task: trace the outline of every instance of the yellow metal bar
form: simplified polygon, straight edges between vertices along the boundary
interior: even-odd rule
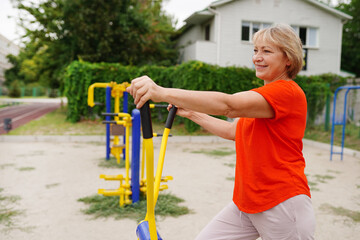
[[[141,174],[140,179],[142,183],[145,179],[145,177],[144,172],[146,159],[145,158],[145,146],[143,142],[142,147],[142,154],[141,169]]]
[[[159,156],[158,162],[156,175],[155,180],[154,199],[154,206],[156,206],[156,203],[158,198],[160,187],[161,180],[162,176],[162,172],[164,163],[166,149],[168,137],[170,132],[170,130],[169,128],[165,128],[163,134],[161,146]]]
[[[95,83],[91,85],[90,86],[88,89],[88,106],[93,107],[95,106],[94,99],[94,88],[105,88],[112,85],[112,83]]]
[[[157,235],[155,219],[155,214],[154,193],[154,159],[153,142],[152,138],[148,138],[150,139],[143,139],[143,142],[145,147],[147,163],[146,162],[146,167],[147,189],[147,213],[144,221],[148,221],[150,237],[151,240],[158,240]]]
[[[131,115],[128,113],[118,112],[117,117],[119,117],[126,118],[126,120],[124,118],[125,121],[131,121]],[[128,120],[127,119],[130,119]]]
[[[105,180],[112,181],[117,181],[124,180],[123,176],[122,174],[116,175],[109,175],[101,174],[100,177],[101,178]]]
[[[121,125],[125,126],[127,123],[127,121],[121,120],[117,120],[116,123],[117,125]]]
[[[125,162],[126,172],[125,183],[125,187],[126,189],[130,189],[130,180],[129,176],[130,172],[130,168],[129,151],[129,142],[130,128],[130,124],[126,124],[125,135]],[[128,202],[130,201],[129,196],[130,195],[126,195],[125,197],[125,201]]]
[[[120,100],[118,95],[115,95],[114,111],[114,113],[119,113],[120,107]],[[118,136],[114,136],[114,145],[119,145],[119,138]],[[117,116],[115,116],[114,119],[115,121],[119,121],[119,117]]]

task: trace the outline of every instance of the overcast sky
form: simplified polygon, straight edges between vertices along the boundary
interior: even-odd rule
[[[177,28],[183,24],[183,20],[189,16],[196,11],[202,10],[215,0],[164,0],[164,10],[178,20]],[[19,37],[22,33],[22,29],[16,25],[16,20],[18,14],[17,10],[12,7],[11,0],[0,0],[0,33],[10,40],[16,41],[14,42],[19,44]],[[333,4],[337,0],[332,0]]]
[[[215,0],[164,0],[164,9],[168,14],[173,16],[174,18],[178,20],[178,27],[182,25],[183,20],[189,16],[196,11],[202,10]],[[14,9],[12,6],[11,0],[0,0],[0,34],[11,40],[15,41],[15,43],[19,43],[19,36],[23,33],[21,28],[16,25],[16,20],[18,13],[17,9]]]

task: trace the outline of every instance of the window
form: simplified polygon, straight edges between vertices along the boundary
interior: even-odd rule
[[[252,29],[253,29],[252,33],[254,34],[258,31],[260,30],[260,23],[253,23],[252,26],[253,26]]]
[[[205,27],[205,39],[206,41],[210,41],[210,24],[207,24]]]
[[[244,21],[242,22],[241,35],[241,40],[244,41],[249,41],[250,43],[252,35],[254,34],[261,29],[269,27],[273,24],[269,23],[264,23],[256,22]]]
[[[299,30],[299,36],[301,40],[303,45],[306,45],[306,37],[307,29],[303,27],[300,27]]]
[[[250,22],[243,22],[242,25],[242,30],[241,34],[242,34],[241,40],[245,41],[249,41],[250,39]]]
[[[301,40],[304,47],[318,47],[318,29],[316,28],[310,27],[296,26],[292,26],[294,30],[299,36]]]

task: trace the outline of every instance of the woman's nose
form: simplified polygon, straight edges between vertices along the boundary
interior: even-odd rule
[[[254,61],[259,62],[263,60],[263,58],[261,54],[258,53],[254,55]]]

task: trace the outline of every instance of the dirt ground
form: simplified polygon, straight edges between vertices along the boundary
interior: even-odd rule
[[[111,240],[136,240],[135,230],[138,223],[133,220],[119,220],[101,218],[95,219],[80,212],[87,206],[77,199],[96,194],[98,188],[116,188],[98,177],[102,174],[121,174],[124,170],[104,168],[98,166],[105,156],[105,148],[103,143],[91,142],[60,142],[48,141],[24,142],[20,141],[0,142],[0,197],[17,199],[7,202],[6,206],[0,205],[0,209],[5,208],[20,211],[19,215],[15,216],[11,224],[0,223],[0,239],[55,240],[73,239],[82,240],[102,239]],[[175,218],[171,217],[162,218],[157,221],[158,229],[164,240],[181,240],[194,239],[197,234],[210,220],[218,212],[232,200],[235,154],[221,157],[209,154],[212,150],[230,151],[234,149],[234,143],[221,141],[217,142],[185,141],[178,142],[174,139],[169,139],[163,174],[173,176],[174,180],[168,183],[169,187],[167,191],[185,200],[182,204],[192,210],[191,214]],[[312,199],[316,214],[316,239],[321,240],[344,239],[351,240],[360,239],[360,157],[345,155],[342,162],[337,155],[333,161],[329,161],[329,150],[319,148],[315,144],[309,143],[304,145],[304,155],[307,162],[306,173],[312,189]],[[160,143],[155,143],[155,155],[159,152]]]

